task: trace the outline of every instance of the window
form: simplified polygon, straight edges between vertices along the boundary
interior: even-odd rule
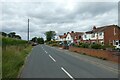
[[[118,42],[116,42],[116,45],[118,45]]]
[[[79,36],[79,39],[81,39],[81,36]]]
[[[88,36],[84,35],[85,38],[88,38],[86,37]]]
[[[95,33],[94,32],[91,36],[93,39],[95,37]]]
[[[120,41],[119,39],[119,43],[120,45]]]
[[[101,33],[100,31],[99,36],[102,36],[102,32]]]
[[[104,42],[101,43],[104,44]]]

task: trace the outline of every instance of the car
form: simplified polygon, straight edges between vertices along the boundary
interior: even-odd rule
[[[38,43],[33,43],[32,46],[34,46],[38,45]]]

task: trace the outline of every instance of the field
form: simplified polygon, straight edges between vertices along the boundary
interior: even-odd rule
[[[3,37],[2,40],[2,78],[17,78],[17,77],[19,74],[20,70],[24,63],[24,61],[26,57],[30,52],[32,48],[32,46],[27,44],[27,41],[21,40],[19,40],[8,38]]]

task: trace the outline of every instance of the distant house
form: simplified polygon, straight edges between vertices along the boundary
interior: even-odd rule
[[[82,39],[83,40],[82,38],[83,32],[75,32],[74,43],[79,44],[79,41],[80,43]]]
[[[107,25],[109,26],[105,26],[96,28],[96,26],[93,27],[93,30],[85,32],[82,37],[83,38],[82,42],[94,43],[98,43],[108,45],[112,45],[117,47],[120,46],[120,27],[116,25]]]
[[[61,36],[61,41],[66,41],[67,34],[65,32],[64,35]]]
[[[58,35],[60,36],[55,36],[55,41],[62,41],[62,37],[61,39],[62,35]]]
[[[71,31],[71,34],[69,31],[67,34],[66,41],[69,43],[76,43],[77,44],[81,41],[83,33],[81,32],[77,32]]]
[[[65,32],[64,35],[55,36],[55,40],[58,41],[66,41],[66,38],[67,34]]]

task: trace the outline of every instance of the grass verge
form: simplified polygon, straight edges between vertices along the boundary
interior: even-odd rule
[[[28,55],[32,48],[32,46],[28,45],[27,47],[24,45],[15,46],[17,45],[11,45],[13,46],[3,46],[2,49],[2,78],[17,78],[18,75],[20,70],[24,63],[24,61],[27,55]]]

